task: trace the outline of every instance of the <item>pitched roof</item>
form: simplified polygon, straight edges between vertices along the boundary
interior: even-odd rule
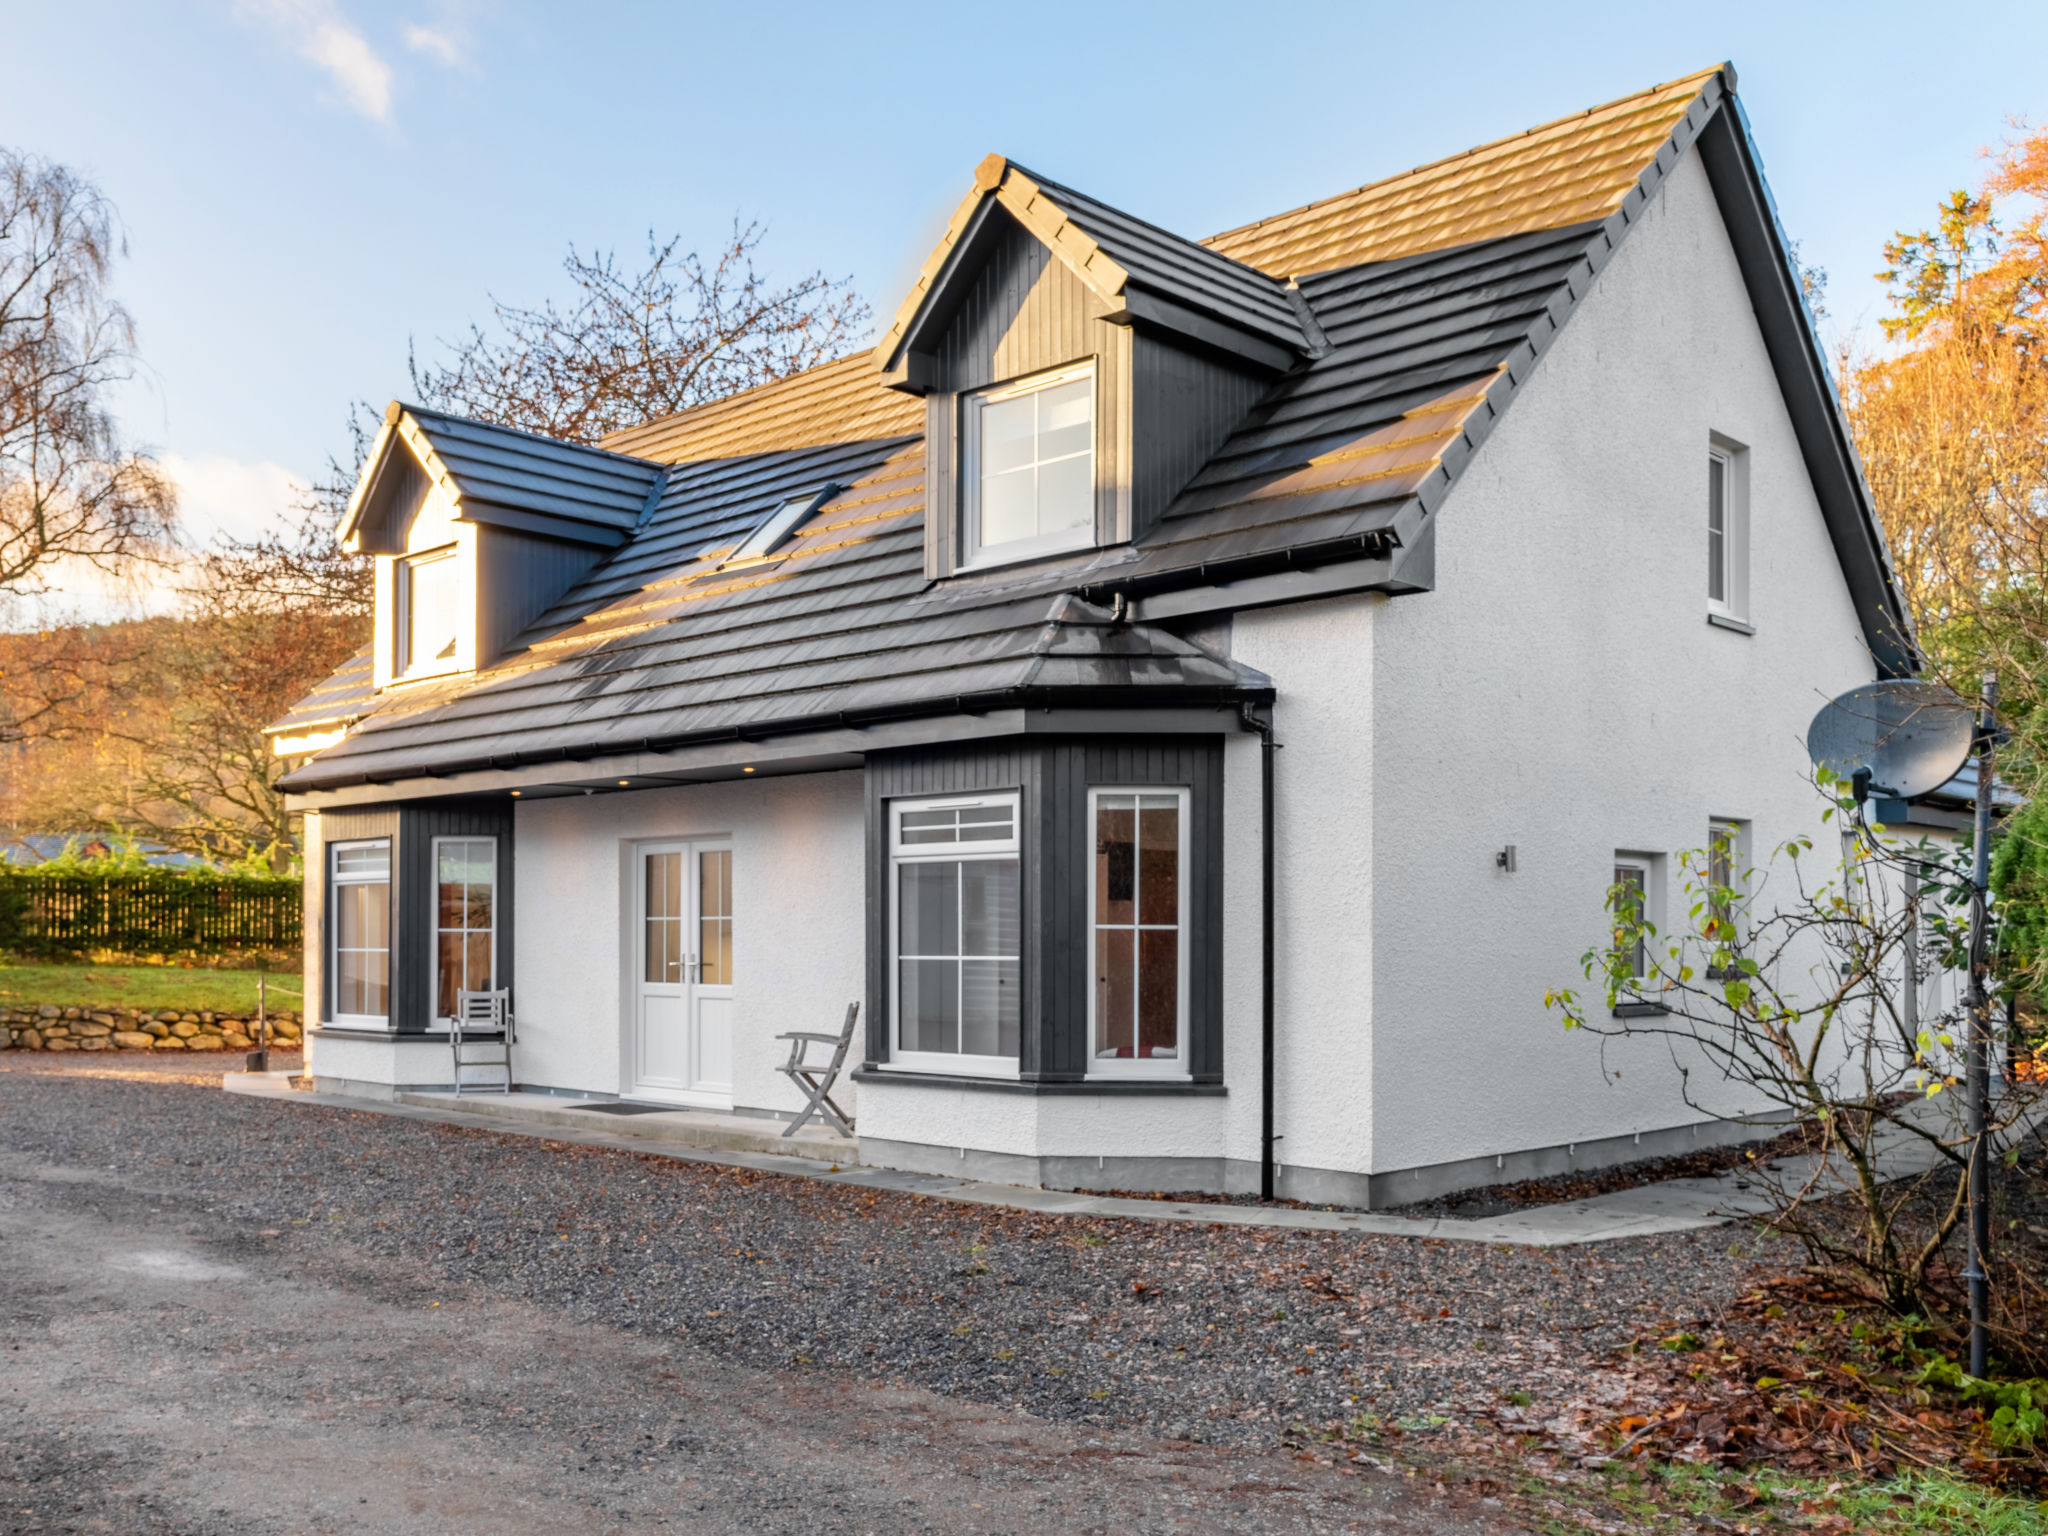
[[[1098,297],[1152,319],[1171,323],[1161,306],[1188,311],[1269,347],[1275,369],[1315,350],[1300,313],[1282,282],[1193,240],[1165,231],[992,154],[977,168],[974,187],[956,212],[873,354],[884,373],[896,369],[903,350],[913,344],[926,315],[944,308],[936,303],[948,279],[962,268],[976,228],[991,207],[1000,207],[1071,268]]]
[[[1734,91],[1732,66],[1720,65],[1376,182],[1213,236],[1204,245],[1273,275],[1294,277],[1605,218],[1617,210],[1711,81],[1725,74],[1727,91]]]
[[[662,475],[660,464],[603,449],[548,438],[395,401],[389,407],[339,531],[345,542],[362,530],[393,480],[418,469],[450,495],[459,517],[613,548],[627,541]]]
[[[686,743],[1079,692],[1106,704],[1259,697],[1269,680],[1208,656],[1155,624],[1218,592],[1210,607],[1284,600],[1313,577],[1392,589],[1427,584],[1430,517],[1679,157],[1727,112],[1723,76],[1712,71],[1219,238],[1304,267],[1298,291],[1322,335],[1322,351],[1278,380],[1143,539],[1042,565],[930,583],[924,578],[924,403],[888,388],[866,353],[606,438],[609,455],[668,465],[660,500],[641,531],[530,626],[523,651],[482,673],[372,694],[366,667],[338,677],[281,724],[363,717],[353,734],[283,781],[293,790]],[[1882,606],[1887,579],[1876,525],[1846,492],[1828,514],[1860,605]],[[736,543],[779,501],[828,480],[843,485],[765,562],[720,570]],[[1093,241],[1091,262],[1122,263],[1142,243],[1059,188],[1062,239]],[[1754,288],[1785,262],[1769,230],[1739,249]],[[1708,172],[1745,153],[1746,135],[1723,131]],[[1807,331],[1772,345],[1814,348]],[[1833,409],[1823,390],[1807,414]]]

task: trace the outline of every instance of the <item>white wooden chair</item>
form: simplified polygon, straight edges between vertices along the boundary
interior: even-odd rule
[[[854,1121],[829,1097],[850,1050],[860,1005],[857,1001],[849,1005],[842,1029],[837,1035],[814,1032],[789,1032],[774,1037],[793,1043],[789,1059],[777,1069],[792,1080],[807,1096],[806,1108],[782,1131],[783,1138],[793,1137],[814,1115],[822,1115],[843,1137],[854,1138]],[[829,1045],[834,1048],[828,1062],[810,1062],[805,1058],[811,1045]]]
[[[512,1052],[516,1036],[508,988],[488,991],[459,990],[450,1029],[454,1066],[455,1094],[460,1097],[466,1085],[471,1092],[511,1093],[513,1086]],[[471,1082],[465,1085],[464,1068],[503,1072],[503,1084]]]

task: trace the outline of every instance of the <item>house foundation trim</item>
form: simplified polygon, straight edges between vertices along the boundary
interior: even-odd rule
[[[1224,1096],[1229,1092],[1224,1084],[1192,1081],[1101,1078],[1042,1080],[978,1077],[945,1073],[926,1073],[862,1066],[849,1074],[856,1083],[933,1087],[955,1090],[967,1089],[1037,1096],[1161,1097]]]

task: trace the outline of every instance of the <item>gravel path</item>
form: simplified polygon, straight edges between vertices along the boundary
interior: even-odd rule
[[[1686,1323],[1734,1293],[1748,1267],[1726,1230],[1559,1250],[1493,1249],[1367,1236],[1045,1218],[359,1113],[235,1097],[167,1071],[94,1078],[0,1057],[0,1155],[37,1212],[50,1209],[53,1168],[116,1203],[140,1189],[247,1272],[313,1276],[351,1297],[405,1272],[406,1317],[519,1311],[518,1336],[579,1328],[610,1350],[652,1350],[670,1375],[694,1381],[707,1369],[771,1374],[819,1393],[908,1392],[936,1413],[982,1404],[1018,1433],[1060,1425],[1087,1437],[1140,1433],[1217,1448],[1265,1452],[1288,1427],[1371,1413],[1388,1420],[1460,1419],[1516,1390],[1553,1403],[1582,1391],[1584,1357]]]

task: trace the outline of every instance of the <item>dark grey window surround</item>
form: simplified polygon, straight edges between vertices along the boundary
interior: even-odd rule
[[[427,800],[326,812],[322,817],[322,843],[386,837],[392,842],[391,933],[391,1028],[403,1035],[430,1034],[432,1025],[434,883],[433,840],[438,837],[494,838],[497,845],[496,933],[498,986],[513,986],[514,846],[510,801],[494,798]],[[331,871],[323,857],[322,1020],[334,1018],[332,947],[333,900]]]
[[[867,1060],[855,1076],[861,1080],[887,1071],[893,981],[888,928],[890,862],[887,814],[893,800],[1004,790],[1020,793],[1024,953],[1020,984],[1021,1044],[1018,1080],[889,1073],[887,1080],[989,1087],[1008,1092],[1218,1092],[1222,1081],[1222,740],[1220,736],[1154,736],[1142,738],[1056,738],[916,749],[870,755],[866,770],[868,890]],[[1087,1014],[1093,964],[1087,931],[1088,789],[1096,786],[1155,786],[1188,788],[1189,974],[1188,1022],[1191,1083],[1087,1079]]]

